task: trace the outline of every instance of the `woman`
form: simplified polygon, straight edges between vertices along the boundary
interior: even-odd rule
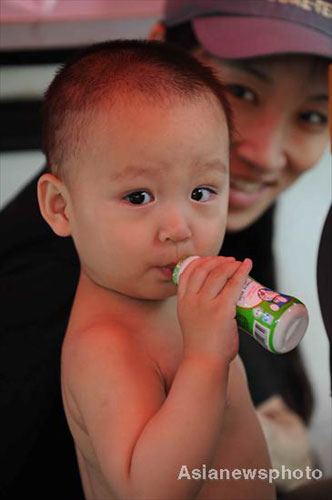
[[[157,29],[157,34],[196,52],[199,57],[214,65],[227,85],[236,118],[237,131],[232,158],[232,184],[230,204],[229,235],[221,253],[250,256],[254,262],[254,277],[266,285],[274,287],[273,258],[271,247],[273,232],[273,203],[280,192],[304,171],[314,165],[322,153],[327,141],[326,110],[324,100],[327,83],[324,72],[321,90],[320,68],[324,67],[330,40],[319,28],[328,24],[325,15],[283,3],[264,0],[246,2],[204,0],[199,2],[178,0],[167,4],[166,19],[167,29]],[[1,413],[5,430],[1,447],[3,460],[1,486],[2,497],[19,498],[30,495],[34,498],[61,498],[64,482],[70,498],[82,498],[74,450],[62,410],[59,377],[60,349],[77,281],[79,265],[71,240],[55,238],[39,215],[36,196],[36,180],[33,180],[1,214],[2,242],[2,322],[4,326],[0,351]],[[297,355],[274,356],[266,352],[248,337],[241,335],[241,354],[246,365],[251,392],[256,405],[268,404],[267,411],[261,406],[262,419],[273,413],[277,422],[285,410],[298,430],[298,419],[287,407],[293,408],[305,420],[309,417],[311,401],[301,397],[306,382],[304,375],[296,376],[299,360]],[[287,97],[301,67],[301,86],[310,76],[316,79],[314,95],[319,98],[294,106],[292,101],[305,90],[292,90],[292,100]],[[309,56],[297,57],[296,68],[279,58],[273,59],[270,54],[290,51],[286,44],[299,39],[295,52],[308,52],[308,45],[316,47],[317,60]],[[272,47],[266,52],[268,43],[281,41],[280,26],[271,16],[277,13],[287,16],[292,13],[291,21],[285,23],[290,29],[283,36],[286,45],[283,50]],[[253,11],[246,11],[247,4],[265,14],[262,20],[272,22],[263,38],[263,22],[257,38],[257,24],[253,22]],[[271,90],[271,81],[281,70],[287,81],[287,90]],[[282,144],[286,137],[293,140],[288,147],[301,161],[290,160],[288,152],[280,156],[276,144]],[[265,53],[270,55],[266,60],[255,59],[255,65],[249,65],[241,59]],[[229,47],[229,54],[214,51],[212,33],[219,36],[218,47]],[[318,18],[318,28],[312,29],[306,21],[315,23]],[[233,40],[223,40],[228,28]],[[298,39],[303,22],[305,37]],[[211,40],[203,40],[204,33],[211,34]],[[254,39],[256,48],[248,51]],[[211,15],[210,19],[201,18],[205,13]],[[24,411],[24,428],[20,418]],[[271,402],[270,396],[279,395]],[[331,4],[320,0],[320,4]],[[227,6],[232,10],[222,10]]]

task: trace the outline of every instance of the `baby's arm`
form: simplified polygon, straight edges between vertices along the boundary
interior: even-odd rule
[[[218,498],[224,498],[228,500],[237,500],[241,499],[252,500],[265,500],[275,498],[275,485],[268,481],[268,475],[271,464],[264,436],[254,407],[250,397],[244,368],[239,356],[231,364],[229,376],[227,409],[225,413],[222,425],[220,446],[214,458],[212,468],[218,470],[223,469],[225,479],[229,473],[229,480],[206,481],[196,500],[214,500]]]
[[[79,345],[64,352],[64,366],[70,392],[74,395],[97,457],[99,466],[115,498],[170,498],[193,499],[201,486],[201,481],[177,480],[182,465],[186,464],[189,469],[201,467],[202,463],[211,465],[222,426],[226,395],[229,366],[237,351],[238,343],[235,317],[235,304],[251,264],[214,258],[192,263],[183,274],[179,289],[179,316],[184,338],[184,356],[167,397],[163,381],[158,371],[141,347],[136,348],[128,334],[115,327],[110,333],[109,328],[95,327],[81,336]]]

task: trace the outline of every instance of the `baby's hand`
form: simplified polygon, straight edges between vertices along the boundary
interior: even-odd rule
[[[235,318],[236,310],[236,303],[238,299],[243,285],[252,267],[252,262],[248,258],[242,263],[231,257],[207,257],[194,260],[182,273],[178,287],[178,316],[184,339],[184,357],[213,355],[229,362],[236,356],[238,349],[238,332]]]

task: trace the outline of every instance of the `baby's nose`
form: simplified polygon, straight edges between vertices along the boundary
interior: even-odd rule
[[[186,240],[192,237],[192,233],[189,222],[183,213],[175,210],[171,210],[161,219],[158,236],[160,242],[164,242],[168,241],[179,242]]]

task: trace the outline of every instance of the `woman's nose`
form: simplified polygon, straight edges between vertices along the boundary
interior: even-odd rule
[[[282,130],[272,124],[266,123],[265,126],[261,126],[258,128],[253,125],[252,129],[243,134],[240,140],[236,142],[236,152],[239,157],[247,163],[248,163],[258,170],[265,171],[274,172],[282,170],[287,164],[286,139]]]
[[[161,219],[159,225],[158,238],[160,242],[171,241],[175,243],[184,241],[190,239],[192,236],[192,232],[187,218],[184,214],[179,211],[171,210],[167,210]]]

